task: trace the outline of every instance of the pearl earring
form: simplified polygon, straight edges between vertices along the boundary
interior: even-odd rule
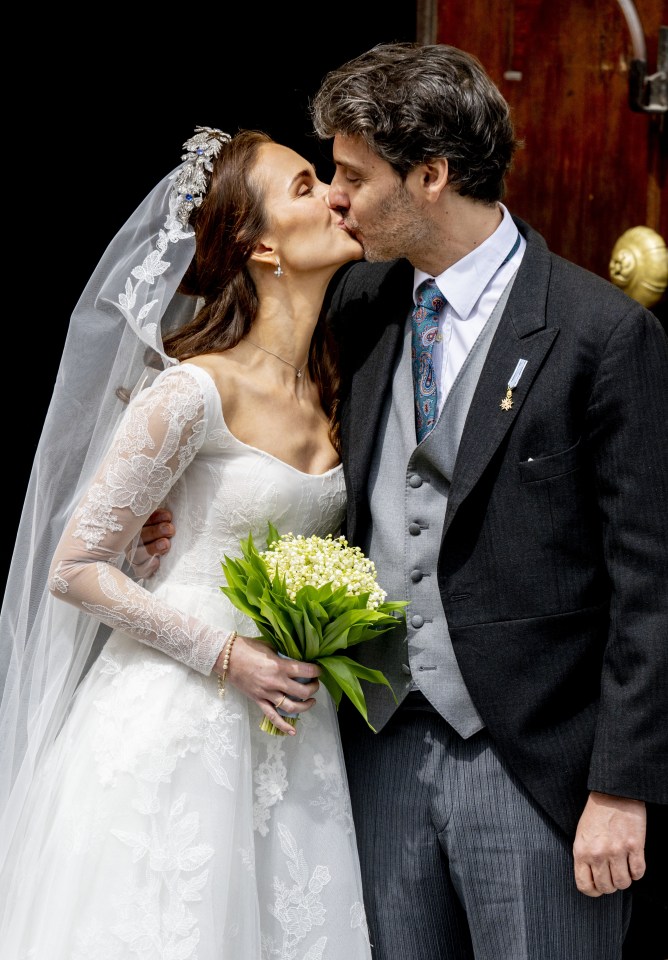
[[[283,275],[284,272],[283,272],[281,267],[279,258],[277,256],[276,259],[276,268],[274,272],[275,276],[279,278]]]

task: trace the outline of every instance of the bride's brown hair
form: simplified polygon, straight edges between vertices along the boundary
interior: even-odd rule
[[[213,164],[208,190],[201,205],[191,213],[190,222],[195,231],[196,245],[194,257],[180,285],[179,292],[201,299],[202,304],[192,321],[174,333],[165,336],[164,346],[166,353],[180,361],[202,354],[223,351],[236,345],[249,331],[257,314],[258,300],[256,288],[247,268],[248,260],[267,228],[267,217],[261,185],[253,174],[260,146],[274,142],[265,132],[243,130],[223,144]],[[336,449],[340,450],[338,407],[339,376],[334,341],[326,325],[323,310],[315,328],[308,359],[309,372],[319,391],[322,406],[329,419],[331,440]]]

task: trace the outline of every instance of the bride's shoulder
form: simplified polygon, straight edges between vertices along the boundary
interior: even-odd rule
[[[185,397],[197,401],[198,397],[211,414],[219,405],[219,393],[214,369],[205,363],[199,363],[199,357],[197,361],[188,360],[177,363],[162,370],[154,380],[152,386],[152,391],[160,391],[155,396],[162,402],[169,404],[173,402],[182,403]]]
[[[223,408],[229,407],[239,390],[243,390],[243,373],[234,350],[216,353],[202,354],[181,362],[181,368],[189,368],[191,372],[201,378],[205,376],[210,378],[210,383],[216,392]]]
[[[194,369],[204,371],[217,384],[224,380],[228,379],[235,374],[234,367],[226,353],[217,353],[203,354],[181,361],[180,366],[183,369]]]

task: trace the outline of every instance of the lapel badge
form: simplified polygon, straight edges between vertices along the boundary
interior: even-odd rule
[[[512,388],[508,387],[506,392],[506,396],[501,400],[500,404],[500,408],[505,411],[507,411],[511,409],[513,405],[512,394]]]
[[[508,411],[513,407],[512,391],[517,385],[528,361],[525,359],[519,359],[511,377],[508,382],[507,386],[506,395],[501,400],[499,405],[502,410]]]

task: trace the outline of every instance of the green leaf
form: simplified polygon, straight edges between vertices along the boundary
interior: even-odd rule
[[[323,633],[323,648],[321,652],[325,655],[371,638],[396,626],[397,622],[394,618],[390,618],[373,610],[365,609],[349,610],[328,624]],[[355,626],[360,629],[354,630]]]
[[[267,587],[266,582],[256,577],[250,577],[247,582],[246,587],[246,593],[247,601],[259,607],[261,600],[267,593]]]
[[[244,588],[247,580],[247,577],[238,560],[229,557],[225,557],[225,562],[221,563],[227,582],[230,587]]]
[[[357,644],[374,638],[394,629],[398,622],[393,618],[390,620],[377,621],[373,623],[366,623],[362,622],[351,627],[347,639],[347,647],[349,648]]]
[[[295,603],[302,607],[310,603],[319,603],[319,589],[312,585],[305,585],[298,590],[295,597]]]
[[[258,554],[258,552],[254,546],[254,542],[252,537],[252,533],[249,532],[249,536],[244,541],[243,538],[240,542],[240,546],[244,557],[249,558]]]
[[[341,686],[335,678],[324,668],[322,673],[318,678],[328,691],[337,709],[338,710],[343,693]]]
[[[271,580],[271,587],[272,593],[278,600],[278,598],[287,600],[291,602],[286,584],[285,578],[281,578],[277,572]]]
[[[343,586],[332,593],[331,597],[322,602],[327,612],[329,619],[333,619],[350,610],[364,608],[366,604],[362,601],[358,595],[349,595],[344,584]]]
[[[312,661],[319,655],[322,645],[322,628],[316,617],[312,619],[309,615],[309,611],[303,609],[303,631],[304,637],[303,660]]]
[[[303,616],[303,612],[297,609],[291,604],[286,604],[285,611],[289,617],[292,626],[292,630],[296,643],[301,650],[305,649],[305,642]]]
[[[292,633],[291,623],[285,624],[279,610],[269,604],[263,604],[262,611],[264,618],[269,624],[282,645],[282,649],[287,655],[296,659],[302,659],[299,652],[299,649],[293,638]]]
[[[256,622],[263,619],[260,615],[257,607],[247,601],[244,591],[233,590],[229,588],[221,586],[220,589],[223,594],[225,594],[235,607],[248,616]]]
[[[274,525],[269,520],[268,525],[267,548],[268,550],[274,542],[280,540],[280,535],[278,531]]]
[[[399,703],[390,683],[381,671],[367,667],[349,658],[343,658],[350,661],[357,677],[371,683],[382,684],[388,687],[392,694],[395,703]],[[336,658],[341,660],[341,657]]]
[[[399,601],[384,601],[378,608],[378,612],[387,613],[399,610],[403,611],[403,617],[399,619],[405,619],[405,608],[410,605],[410,601],[397,600]]]
[[[273,630],[261,623],[257,623],[258,629],[260,630],[262,638],[276,651],[279,651],[287,656],[290,655],[285,648],[284,635],[277,636]]]
[[[327,625],[329,618],[326,611],[319,603],[315,602],[308,603],[302,602],[301,603],[295,602],[294,607],[308,617],[312,624],[318,628],[319,634],[322,637],[322,629]]]
[[[320,678],[329,691],[329,685],[324,678],[327,673],[328,679],[337,684],[362,715],[371,729],[376,732],[368,720],[366,701],[358,677],[373,683],[384,684],[389,688],[396,702],[396,696],[389,682],[382,672],[365,667],[348,657],[341,655],[327,657],[319,657],[317,661],[324,671]]]
[[[265,562],[256,548],[251,533],[248,538],[240,541],[243,560],[237,562],[244,565],[248,576],[256,575],[264,582],[269,582],[269,578]]]

